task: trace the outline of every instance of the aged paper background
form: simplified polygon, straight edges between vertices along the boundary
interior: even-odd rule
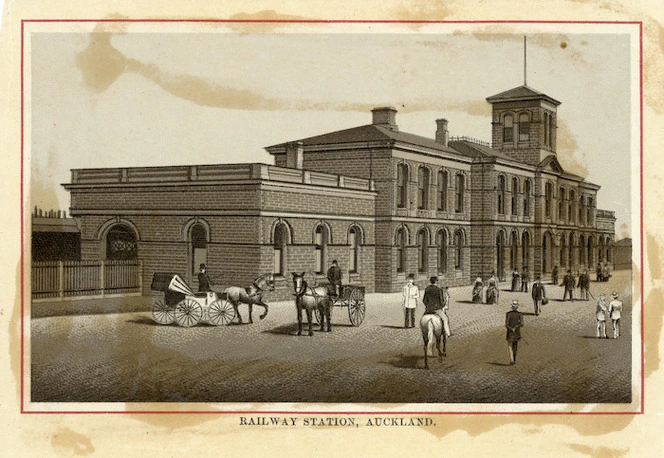
[[[163,2],[150,6],[137,6],[131,1],[50,3],[38,1],[7,2],[4,8],[0,42],[3,67],[0,76],[0,127],[4,165],[2,169],[3,262],[2,287],[5,297],[0,304],[0,328],[6,338],[0,339],[0,380],[4,389],[0,393],[0,443],[7,456],[140,455],[153,452],[164,456],[248,454],[301,455],[382,455],[443,453],[447,455],[512,456],[516,454],[550,456],[663,456],[664,444],[662,437],[664,396],[660,391],[664,376],[659,366],[664,299],[661,289],[661,269],[664,241],[658,230],[661,226],[661,170],[657,156],[663,135],[664,69],[664,15],[657,1],[630,3],[627,7],[604,1],[541,1],[528,3],[471,1],[409,2],[366,1],[355,7],[339,2],[314,3],[266,1],[247,2],[240,7],[229,2]],[[108,18],[233,19],[468,20],[642,21],[643,25],[644,208],[645,364],[645,413],[641,415],[505,415],[483,416],[463,415],[435,416],[436,426],[425,428],[294,428],[240,427],[236,415],[74,415],[20,415],[20,292],[18,288],[20,248],[19,174],[20,160],[20,59],[21,19],[95,19]]]

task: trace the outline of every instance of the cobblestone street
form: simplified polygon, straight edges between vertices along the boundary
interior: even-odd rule
[[[272,303],[268,317],[260,322],[254,310],[255,323],[220,327],[201,325],[190,328],[156,325],[148,312],[46,317],[31,320],[32,401],[105,402],[193,401],[206,402],[492,403],[629,403],[632,399],[632,363],[632,345],[639,346],[638,336],[632,343],[631,271],[617,271],[608,283],[591,282],[591,294],[618,292],[624,303],[621,338],[615,339],[595,339],[595,301],[562,302],[562,287],[545,284],[550,302],[536,318],[529,293],[506,292],[507,284],[501,284],[500,305],[471,304],[471,287],[452,288],[450,316],[453,336],[447,341],[447,357],[440,363],[432,357],[429,371],[423,369],[422,337],[419,328],[404,330],[400,293],[367,295],[367,316],[360,328],[351,326],[346,309],[335,308],[332,315],[333,333],[315,332],[313,337],[297,337],[296,311],[292,302]],[[503,319],[512,299],[518,299],[526,316],[516,366],[509,366]],[[246,322],[247,307],[239,308]],[[415,319],[419,319],[424,308],[420,305]],[[609,322],[606,333],[613,335]]]

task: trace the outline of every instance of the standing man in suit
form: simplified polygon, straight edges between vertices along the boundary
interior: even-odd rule
[[[336,260],[333,260],[331,266],[328,270],[327,274],[327,278],[330,284],[334,294],[337,298],[340,295],[342,282],[342,273],[340,269]]]
[[[587,301],[589,300],[589,296],[590,278],[588,274],[587,270],[584,270],[582,274],[580,275],[578,280],[577,287],[580,288],[580,299]]]
[[[574,301],[573,296],[573,291],[576,283],[575,279],[570,270],[568,270],[566,275],[563,279],[562,286],[564,286],[564,293],[563,300],[564,302],[569,294],[570,301]]]
[[[558,283],[558,267],[557,265],[553,267],[552,274],[552,283],[555,285],[559,284]]]
[[[528,292],[528,286],[530,279],[529,273],[526,267],[524,267],[522,271],[521,278],[521,292]]]
[[[425,306],[425,314],[435,314],[440,318],[443,323],[444,332],[447,337],[451,335],[449,323],[449,319],[447,312],[449,306],[446,294],[442,289],[437,286],[438,278],[434,276],[430,278],[430,285],[426,287],[423,299],[423,302]]]
[[[541,309],[542,301],[546,296],[544,285],[542,284],[540,276],[536,276],[535,282],[533,284],[531,293],[534,304],[535,315],[537,316],[541,313]]]
[[[506,338],[510,362],[510,365],[514,365],[516,361],[518,341],[521,340],[520,328],[524,325],[523,318],[523,314],[517,311],[519,305],[518,301],[514,300],[511,305],[511,311],[507,312],[505,320],[506,334]]]
[[[414,275],[410,274],[407,279],[407,283],[403,289],[403,303],[402,305],[404,309],[404,328],[413,328],[415,325],[415,310],[417,306],[417,301],[420,296],[418,286],[414,284]]]

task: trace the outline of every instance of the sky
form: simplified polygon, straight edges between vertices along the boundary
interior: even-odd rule
[[[523,34],[483,32],[427,33],[424,29],[393,33],[253,33],[221,27],[197,33],[142,33],[124,30],[89,33],[32,33],[30,43],[30,142],[31,204],[40,208],[69,210],[69,195],[60,184],[69,182],[72,168],[117,167],[252,162],[274,163],[263,147],[329,132],[371,123],[371,107],[395,106],[399,130],[434,138],[437,118],[448,118],[450,134],[490,141],[491,108],[484,98],[524,84]],[[630,36],[623,34],[527,34],[527,85],[562,102],[558,109],[558,157],[564,168],[602,186],[598,198],[598,208],[616,211],[616,240],[631,234],[630,207]]]

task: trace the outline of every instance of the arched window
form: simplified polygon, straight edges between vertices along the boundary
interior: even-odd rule
[[[555,126],[554,117],[551,113],[549,116],[549,145],[552,149],[554,147],[555,135]]]
[[[400,273],[405,271],[406,259],[406,230],[402,227],[397,230],[396,235],[396,270]]]
[[[573,207],[573,203],[577,202],[576,201],[576,195],[574,190],[570,190],[568,204],[568,209],[567,214],[569,221],[572,225],[575,221],[575,213]]]
[[[589,267],[594,265],[593,250],[594,252],[593,245],[593,240],[592,236],[589,236],[587,242],[587,259],[588,265]]]
[[[565,220],[564,209],[565,211],[564,201],[566,197],[565,189],[561,186],[559,190],[558,211],[558,217],[560,221],[564,221]]]
[[[550,127],[549,120],[550,116],[548,113],[544,113],[543,123],[544,125],[544,143],[545,147],[549,147],[550,145]]]
[[[109,229],[106,236],[106,260],[134,260],[138,259],[137,237],[133,230],[128,226],[122,224],[118,224]]]
[[[524,189],[524,213],[523,211],[524,216],[530,216],[530,206],[532,189],[532,185],[530,180],[526,180],[525,182]]]
[[[456,192],[455,206],[455,210],[458,214],[464,211],[465,184],[465,176],[459,172],[456,176],[456,184],[455,188]]]
[[[545,186],[545,216],[547,217],[551,217],[552,205],[552,201],[553,187],[552,183],[548,182],[547,182]]]
[[[361,234],[359,228],[352,226],[349,230],[348,236],[349,256],[349,272],[354,273],[358,273],[359,258],[359,254],[361,239]]]
[[[586,221],[586,225],[593,226],[594,222],[592,218],[592,210],[594,203],[592,198],[588,198],[587,208]]]
[[[584,208],[585,204],[583,195],[582,197],[581,195],[579,199],[578,210],[578,223],[579,225],[584,224],[583,219],[584,213],[585,215]]]
[[[517,215],[518,213],[518,179],[513,177],[512,181],[512,185],[511,206],[511,214],[513,215]]]
[[[329,241],[329,233],[326,226],[320,223],[316,228],[315,233],[315,270],[317,274],[323,274],[325,269],[327,254],[327,248]]]
[[[430,180],[430,172],[428,168],[424,167],[420,167],[418,170],[418,209],[427,209],[428,207],[429,194]]]
[[[404,163],[402,163],[397,166],[397,197],[396,195],[397,206],[400,208],[406,208],[407,204],[407,196],[408,174],[408,166]]]
[[[455,240],[455,269],[459,270],[463,268],[463,253],[464,237],[463,233],[460,229],[455,232],[454,238]]]
[[[530,115],[527,113],[521,113],[519,116],[519,123],[518,127],[519,133],[519,142],[524,142],[529,141],[530,131]]]
[[[448,175],[447,171],[438,171],[438,210],[443,211],[447,211],[447,197],[448,179]]]
[[[498,214],[504,214],[505,212],[504,206],[505,198],[505,192],[506,184],[504,175],[500,175],[498,178]]]
[[[512,143],[514,140],[514,121],[513,116],[508,114],[504,116],[503,131],[503,143]]]
[[[437,254],[438,254],[437,258],[438,272],[441,273],[446,273],[447,271],[448,256],[447,249],[448,242],[447,237],[447,233],[444,229],[437,232]]]
[[[562,268],[567,266],[567,262],[566,257],[567,253],[566,244],[566,239],[564,235],[565,234],[561,235],[561,243],[559,257],[559,263],[561,267]]]
[[[580,257],[579,261],[581,265],[588,266],[586,259],[585,239],[583,235],[580,235],[579,240],[579,253]]]
[[[207,264],[207,248],[208,234],[206,229],[201,223],[197,223],[192,226],[190,234],[191,248],[191,263],[190,270],[193,277],[197,274],[200,264]]]
[[[418,272],[426,272],[428,269],[428,232],[424,228],[419,231],[417,236],[418,252]]]
[[[505,236],[503,231],[500,231],[497,236],[496,241],[496,273],[499,278],[504,278],[504,262],[505,240]]]
[[[274,254],[274,263],[273,272],[274,274],[283,276],[287,269],[287,245],[289,241],[289,231],[285,223],[278,223],[274,230],[273,242]]]

